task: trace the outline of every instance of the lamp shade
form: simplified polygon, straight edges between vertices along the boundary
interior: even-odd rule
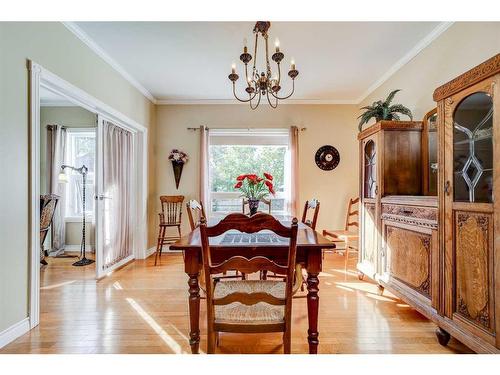
[[[58,181],[59,179],[59,183],[67,183],[69,182],[67,174],[63,171],[62,170],[59,174]]]

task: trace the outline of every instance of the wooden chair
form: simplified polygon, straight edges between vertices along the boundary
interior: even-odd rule
[[[345,225],[344,230],[323,230],[323,236],[328,237],[335,243],[344,246],[338,249],[344,252],[344,260],[345,270],[347,271],[348,260],[350,250],[358,252],[358,242],[359,236],[358,231],[359,225],[358,221],[359,215],[359,211],[356,206],[359,202],[359,198],[351,198],[348,204]],[[356,216],[356,220],[352,219]],[[350,228],[354,226],[354,230]]]
[[[320,206],[320,202],[316,199],[312,199],[307,201],[306,202],[304,208],[301,222],[315,230],[319,213]],[[313,215],[312,220],[307,218],[308,216],[309,210],[313,210]]]
[[[243,214],[246,214],[246,212],[245,208],[248,207],[248,213],[250,212],[249,207],[248,199],[244,198],[243,197],[242,204],[242,210]],[[268,200],[264,198],[261,198],[260,201],[261,202],[268,206],[268,214],[271,214],[271,200]]]
[[[274,332],[283,332],[284,353],[289,354],[291,350],[291,327],[292,299],[296,257],[297,219],[293,219],[291,227],[286,227],[270,215],[262,213],[249,217],[240,213],[234,213],[227,216],[214,227],[207,227],[205,220],[201,222],[200,229],[203,263],[205,275],[207,310],[208,345],[207,353],[214,353],[219,332],[251,333]],[[249,258],[237,255],[224,258],[222,253],[209,245],[209,238],[219,236],[229,230],[236,230],[247,233],[254,233],[265,229],[269,230],[280,236],[290,238],[286,265],[279,265],[265,256],[257,256]],[[265,270],[286,275],[285,280],[236,280],[218,281],[213,275],[229,270],[235,269],[243,273],[251,273]],[[212,261],[217,258],[217,262]]]
[[[192,231],[199,226],[201,219],[202,218],[206,218],[206,214],[205,213],[203,204],[201,201],[199,202],[195,200],[191,200],[186,203],[187,212],[191,230]]]
[[[182,210],[182,204],[184,200],[184,196],[180,195],[178,196],[160,196],[162,211],[159,215],[160,220],[159,227],[159,231],[156,254],[155,257],[155,266],[159,257],[161,260],[162,249],[163,245],[177,241],[181,236]],[[167,228],[172,228],[176,227],[178,232],[178,236],[174,235],[167,236],[166,233]]]
[[[43,245],[47,236],[48,231],[52,222],[54,213],[57,206],[58,201],[60,197],[54,194],[49,194],[45,195],[41,195],[40,198],[40,263],[44,265],[48,264],[45,258],[46,255],[43,248]]]

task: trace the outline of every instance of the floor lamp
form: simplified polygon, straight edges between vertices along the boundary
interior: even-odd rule
[[[82,258],[71,265],[76,266],[85,266],[94,263],[94,260],[88,259],[86,257],[86,241],[85,237],[86,231],[85,204],[86,180],[86,176],[88,172],[88,168],[84,165],[79,168],[67,165],[61,165],[61,172],[59,176],[59,181],[68,183],[67,177],[64,171],[67,168],[79,173],[82,175],[82,210],[83,212],[82,217],[83,221],[82,228],[82,236],[81,249],[80,253]]]

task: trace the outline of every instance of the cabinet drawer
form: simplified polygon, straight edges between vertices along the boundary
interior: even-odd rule
[[[437,227],[438,213],[437,208],[433,207],[416,206],[392,204],[386,203],[388,204],[382,204],[382,219],[393,221],[435,229]]]

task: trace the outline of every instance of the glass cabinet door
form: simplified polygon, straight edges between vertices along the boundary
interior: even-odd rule
[[[456,107],[453,117],[453,142],[454,202],[492,203],[493,179],[493,102],[491,96],[483,92],[478,92],[465,97]]]
[[[376,149],[374,140],[369,140],[366,144],[364,148],[364,198],[376,198],[377,175],[376,174]]]

